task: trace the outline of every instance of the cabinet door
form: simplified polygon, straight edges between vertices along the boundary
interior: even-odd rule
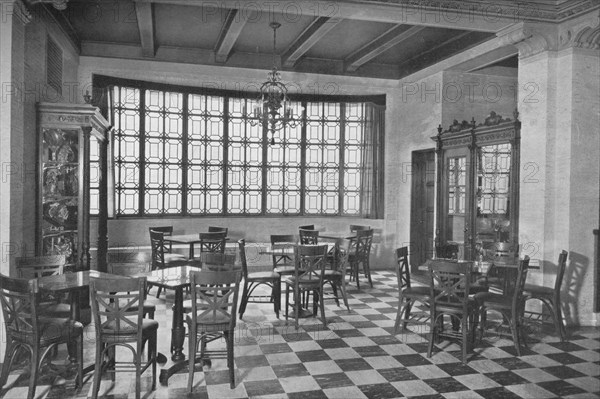
[[[511,195],[511,184],[512,146],[508,143],[482,146],[477,148],[477,167],[476,209],[475,234],[477,242],[482,243],[484,248],[495,242],[510,242],[514,239],[511,235],[511,205],[510,201]]]
[[[442,232],[443,242],[447,243],[458,244],[461,257],[465,257],[470,250],[471,240],[470,228],[471,220],[471,201],[470,197],[471,185],[470,170],[469,166],[471,161],[468,148],[463,148],[446,150],[444,156],[444,167],[442,199],[443,203],[442,212]]]
[[[79,158],[79,142],[80,138],[78,129],[42,128],[41,155],[41,241],[41,255],[65,255],[69,264],[73,264],[77,261],[79,205],[79,185],[80,181]]]

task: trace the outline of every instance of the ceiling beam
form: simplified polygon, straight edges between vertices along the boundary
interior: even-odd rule
[[[371,60],[398,44],[408,40],[426,28],[422,26],[413,26],[406,30],[404,25],[397,25],[349,55],[344,61],[346,67],[346,71],[353,72]]]
[[[228,13],[225,21],[221,29],[215,48],[215,59],[217,63],[225,63],[229,57],[232,49],[243,28],[246,23],[247,19],[238,9],[231,9]]]
[[[442,28],[490,32],[496,32],[514,23],[526,19],[529,15],[523,17],[517,12],[523,8],[520,4],[522,0],[517,4],[512,0],[495,0],[493,6],[478,0],[450,0],[435,2],[407,1],[382,2],[378,0],[333,1],[329,0],[260,0],[249,2],[234,0],[133,0],[137,3],[142,2],[159,3],[171,5],[182,5],[202,7],[205,18],[210,18],[217,14],[219,9],[239,9],[245,14],[254,13],[265,18],[275,13],[281,13],[290,18],[311,17],[328,17],[399,24],[430,26]]]
[[[323,37],[338,24],[343,20],[341,18],[317,17],[313,21],[293,42],[284,52],[282,56],[283,67],[288,68],[293,68],[300,58]]]
[[[155,55],[154,25],[153,6],[151,3],[145,3],[135,2],[135,8],[139,31],[143,55],[146,57],[154,57]]]

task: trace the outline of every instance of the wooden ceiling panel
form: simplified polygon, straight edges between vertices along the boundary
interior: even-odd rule
[[[117,2],[92,2],[79,0],[81,1],[69,1],[67,10],[62,11],[77,33],[78,38],[83,41],[97,41],[117,43],[125,43],[129,44],[140,43],[140,38],[134,1],[124,0]]]
[[[222,26],[228,15],[228,9],[219,9],[190,6],[175,6],[155,3],[154,6],[156,41],[159,46],[188,47],[213,50]]]
[[[290,45],[312,22],[314,18],[311,16],[291,16],[278,13],[268,13],[265,12],[246,16],[247,20],[245,25],[233,48],[234,52],[256,53],[272,55],[273,41],[273,30],[269,25],[271,21],[279,22],[281,25],[277,30],[276,54],[281,55]]]
[[[341,60],[357,49],[368,43],[382,34],[394,26],[394,24],[373,22],[358,20],[343,20],[309,50],[306,54],[307,57],[327,59],[334,59]]]

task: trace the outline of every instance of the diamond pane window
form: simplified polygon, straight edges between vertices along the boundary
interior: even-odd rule
[[[252,111],[258,103],[255,97],[245,98],[227,92],[206,94],[200,89],[180,90],[165,90],[147,82],[142,88],[113,86],[112,116],[115,129],[113,146],[117,216],[192,215],[250,215],[273,214],[300,215],[361,215],[361,199],[365,194],[365,150],[366,129],[365,102],[292,101],[290,105],[297,123],[295,127],[287,127],[274,134],[275,142],[271,143],[271,134],[258,123]],[[98,187],[91,182],[91,212],[98,212]],[[92,180],[97,174],[97,150],[92,148]],[[502,197],[496,196],[491,200],[495,209],[502,208]],[[497,190],[508,185],[500,179],[493,185]]]
[[[478,213],[486,215],[506,215],[508,211],[508,199],[510,188],[510,183],[509,179],[511,159],[511,145],[508,143],[504,144],[483,146],[479,150],[479,156],[478,179],[479,184],[478,191],[479,198],[478,207]]]

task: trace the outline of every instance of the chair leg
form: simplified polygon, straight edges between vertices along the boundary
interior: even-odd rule
[[[235,388],[235,378],[234,355],[234,351],[233,332],[229,331],[224,332],[226,338],[227,352],[227,364],[229,369],[230,381],[230,388],[233,389]]]
[[[196,332],[189,328],[188,341],[188,357],[189,355],[188,364],[188,391],[189,393],[193,392],[193,388],[194,368],[197,350],[198,340],[197,342]]]
[[[289,284],[286,284],[286,298],[285,305],[286,303],[285,313],[285,317],[286,321],[288,320],[289,306]]]
[[[555,329],[559,335],[561,342],[564,342],[565,336],[565,329],[563,321],[560,299],[556,300],[554,299],[551,301],[552,305],[553,315],[554,319]]]
[[[281,306],[281,284],[280,280],[278,280],[273,282],[273,287],[272,289],[274,297],[274,309],[277,319],[279,319],[279,314]]]
[[[239,317],[241,320],[245,311],[248,299],[249,294],[248,290],[249,291],[248,283],[245,279],[243,288],[242,299],[240,304],[239,313]]]
[[[327,325],[327,320],[325,315],[324,302],[324,291],[322,287],[318,291],[318,295],[320,308],[322,319],[324,327],[328,326]],[[316,299],[316,297],[317,291],[314,294]]]
[[[300,294],[299,290],[294,289],[294,307],[295,315],[294,313],[295,321],[295,329],[297,330],[299,327],[299,317],[301,301]]]
[[[102,364],[104,345],[100,342],[96,342],[96,352],[94,374],[93,379],[92,398],[97,399],[101,380],[102,370]]]
[[[431,323],[429,340],[428,347],[427,357],[430,358],[432,354],[434,343],[434,341],[437,337],[437,321],[434,314],[432,312],[431,317]]]
[[[357,261],[352,267],[354,276],[356,280],[357,288],[358,289],[360,289],[359,274],[359,265]]]
[[[341,291],[344,303],[347,308],[348,311],[350,311],[346,291],[345,284],[343,281],[339,286]],[[345,278],[345,276],[342,276],[342,278]]]
[[[331,285],[334,297],[336,304],[338,307],[340,306],[336,283],[333,281],[329,281],[329,282]]]
[[[412,308],[413,300],[409,299],[405,305],[404,318],[403,326],[403,330],[406,329],[407,323],[410,318],[410,316]]]
[[[136,399],[140,399],[141,389],[141,369],[142,357],[141,353],[137,352],[139,353],[134,353],[135,369],[135,388],[136,392],[135,393]]]
[[[80,390],[83,386],[83,363],[84,359],[83,354],[83,333],[81,336],[77,338],[77,346],[76,350],[77,352],[77,364],[78,362],[77,368],[76,387]]]
[[[373,288],[373,284],[370,271],[370,265],[368,260],[367,260],[363,262],[363,269],[365,274],[365,278],[366,276],[371,287],[372,288]]]
[[[152,386],[151,388],[153,392],[156,388],[156,384],[157,364],[157,333],[155,333],[150,339],[149,347],[152,348],[148,351],[152,353]]]
[[[5,352],[4,360],[2,364],[2,372],[0,376],[0,389],[6,384],[15,354],[16,354],[17,346],[15,346],[10,338],[8,338],[8,342],[6,347]]]
[[[402,317],[403,309],[402,303],[403,301],[401,297],[398,304],[398,305],[395,323],[394,326],[394,333],[397,334],[399,329],[400,323]]]
[[[35,395],[39,362],[39,355],[40,347],[34,347],[30,349],[31,358],[30,365],[30,375],[28,393],[28,399],[33,399]]]

